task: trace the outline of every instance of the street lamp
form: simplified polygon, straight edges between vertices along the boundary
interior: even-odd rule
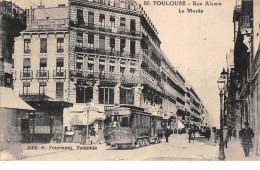
[[[224,146],[223,137],[223,97],[225,90],[225,85],[226,81],[225,78],[226,78],[222,73],[221,75],[218,81],[217,80],[219,91],[220,91],[219,96],[220,94],[220,135],[219,150],[219,154],[218,159],[221,160],[225,160]]]
[[[90,107],[90,103],[86,103],[87,119],[87,123],[86,136],[86,143],[89,144],[89,113]]]

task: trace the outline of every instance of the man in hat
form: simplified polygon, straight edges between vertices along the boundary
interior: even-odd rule
[[[249,156],[249,152],[250,150],[253,146],[252,141],[253,136],[254,138],[254,133],[252,129],[249,126],[248,122],[245,122],[245,128],[241,129],[239,132],[239,138],[241,139],[241,143],[243,147],[244,151],[245,157],[248,157]]]

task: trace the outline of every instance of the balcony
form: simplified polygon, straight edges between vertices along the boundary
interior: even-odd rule
[[[27,70],[29,71],[20,71],[20,79],[23,80],[32,80],[33,78],[33,71]]]
[[[49,79],[49,71],[47,70],[37,70],[36,77],[36,78],[41,79]]]
[[[62,71],[59,71],[53,70],[53,78],[56,79],[65,79],[66,77],[66,70]]]
[[[70,70],[70,77],[73,78],[83,79],[94,80],[98,80],[114,82],[129,83],[141,83],[141,81],[140,76],[134,74],[130,75],[119,74],[111,73],[103,73],[90,71],[88,72],[76,71],[72,70],[71,72]]]
[[[75,52],[84,53],[89,53],[102,55],[113,56],[121,57],[126,58],[132,58],[139,59],[139,54],[128,53],[126,52],[112,51],[100,48],[93,48],[85,47],[75,46]]]
[[[141,60],[145,63],[147,63],[145,64],[149,66],[149,68],[150,68],[159,73],[160,73],[160,68],[150,57],[147,53],[143,50],[141,57]]]
[[[134,30],[130,30],[124,27],[118,27],[116,28],[107,26],[103,26],[90,23],[79,23],[74,21],[70,21],[70,26],[73,27],[82,28],[95,31],[102,32],[112,33],[124,35],[131,36],[135,36],[139,37],[141,36],[141,32]]]

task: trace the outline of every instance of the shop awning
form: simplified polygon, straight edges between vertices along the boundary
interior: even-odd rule
[[[87,112],[79,113],[72,113],[70,114],[71,120],[71,125],[84,125],[86,126],[88,121],[88,124],[88,125],[92,124],[94,121],[99,120],[103,120],[105,119],[105,115],[104,113],[100,113],[96,111],[89,111],[89,113],[88,120],[87,119]]]
[[[182,122],[178,120],[177,125],[178,125],[178,129],[181,129],[185,127],[183,123]]]
[[[35,109],[30,106],[19,97],[15,95],[15,93],[9,88],[4,87],[0,87],[0,107],[2,108],[17,109],[24,110],[28,110],[35,111]]]

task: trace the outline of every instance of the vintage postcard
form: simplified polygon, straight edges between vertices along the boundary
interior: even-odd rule
[[[137,0],[1,0],[0,5],[0,47],[1,51],[0,86],[0,160],[7,161],[141,161],[260,161],[260,64],[259,52],[260,0],[183,0],[179,1]]]

